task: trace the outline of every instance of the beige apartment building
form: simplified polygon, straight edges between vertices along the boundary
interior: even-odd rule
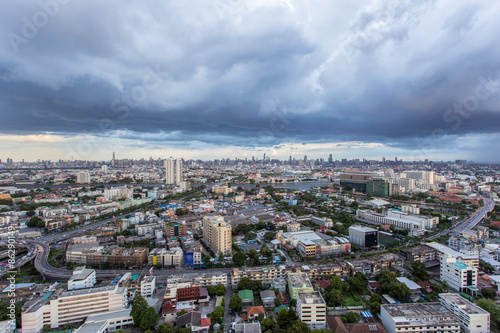
[[[45,325],[55,328],[70,323],[76,323],[84,321],[89,315],[114,310],[124,309],[127,303],[126,289],[118,286],[103,287],[61,292],[63,290],[58,288],[55,292],[49,291],[50,294],[35,302],[22,315],[22,328],[24,333],[40,333]]]
[[[225,255],[230,255],[232,247],[232,229],[231,224],[224,222],[224,216],[205,216],[203,219],[203,238],[205,243],[218,255],[221,253]]]

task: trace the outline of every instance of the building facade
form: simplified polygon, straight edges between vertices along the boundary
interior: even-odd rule
[[[225,222],[223,216],[205,216],[203,219],[203,239],[208,246],[213,250],[216,255],[222,254],[226,255],[230,255],[232,250],[232,228],[230,224]]]
[[[439,303],[429,303],[387,304],[381,305],[381,309],[380,318],[384,326],[389,333],[412,332],[430,332],[453,333],[460,333],[460,322],[458,317]]]
[[[318,290],[312,292],[298,292],[297,297],[297,303],[296,307],[297,313],[298,318],[312,329],[322,329],[326,328],[326,303]]]
[[[448,293],[439,294],[441,304],[446,308],[458,316],[461,325],[466,333],[485,333],[490,332],[490,313],[472,303],[458,294]]]

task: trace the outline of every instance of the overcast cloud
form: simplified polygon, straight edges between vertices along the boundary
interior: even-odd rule
[[[338,158],[396,156],[403,158],[462,159],[499,162],[497,143],[500,130],[500,2],[443,0],[429,1],[353,1],[340,4],[330,0],[268,0],[116,1],[43,0],[39,2],[13,0],[0,3],[0,158],[51,159],[65,158],[108,159],[114,149],[124,157],[164,157],[175,154],[185,158],[242,157],[265,152],[284,159],[291,154],[308,154],[313,157],[326,157],[330,151]]]

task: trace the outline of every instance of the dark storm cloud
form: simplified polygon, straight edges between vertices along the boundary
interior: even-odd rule
[[[411,1],[361,4],[357,9],[350,5],[334,9],[328,0],[309,3],[305,1],[245,2],[239,7],[219,9],[227,3],[220,0],[183,3],[161,1],[144,3],[87,1],[62,3],[47,0],[40,3],[53,5],[45,23],[36,25],[43,7],[28,2],[6,1],[0,14],[0,30],[5,37],[0,43],[0,132],[19,134],[51,132],[67,135],[86,133],[150,142],[169,142],[194,148],[200,143],[254,147],[279,145],[284,142],[321,142],[350,141],[381,142],[395,147],[414,148],[416,139],[430,137],[436,129],[453,137],[474,134],[497,133],[500,129],[498,82],[500,67],[498,4],[494,2]],[[471,98],[477,99],[472,111],[460,109],[450,112],[457,103],[471,102]],[[490,92],[486,98],[477,98],[477,89]],[[339,11],[344,18],[333,20],[324,14],[329,10],[336,19]],[[36,27],[28,37],[25,33],[30,23]]]

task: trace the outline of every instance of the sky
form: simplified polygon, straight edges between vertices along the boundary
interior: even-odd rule
[[[500,119],[500,1],[420,0],[351,1],[311,0],[237,0],[144,1],[4,0],[0,5],[0,106],[0,160],[110,160],[114,150],[118,158],[166,158],[171,156],[188,159],[243,158],[260,157],[264,154],[281,159],[296,158],[347,158],[422,160],[445,161],[459,159],[499,163]]]

